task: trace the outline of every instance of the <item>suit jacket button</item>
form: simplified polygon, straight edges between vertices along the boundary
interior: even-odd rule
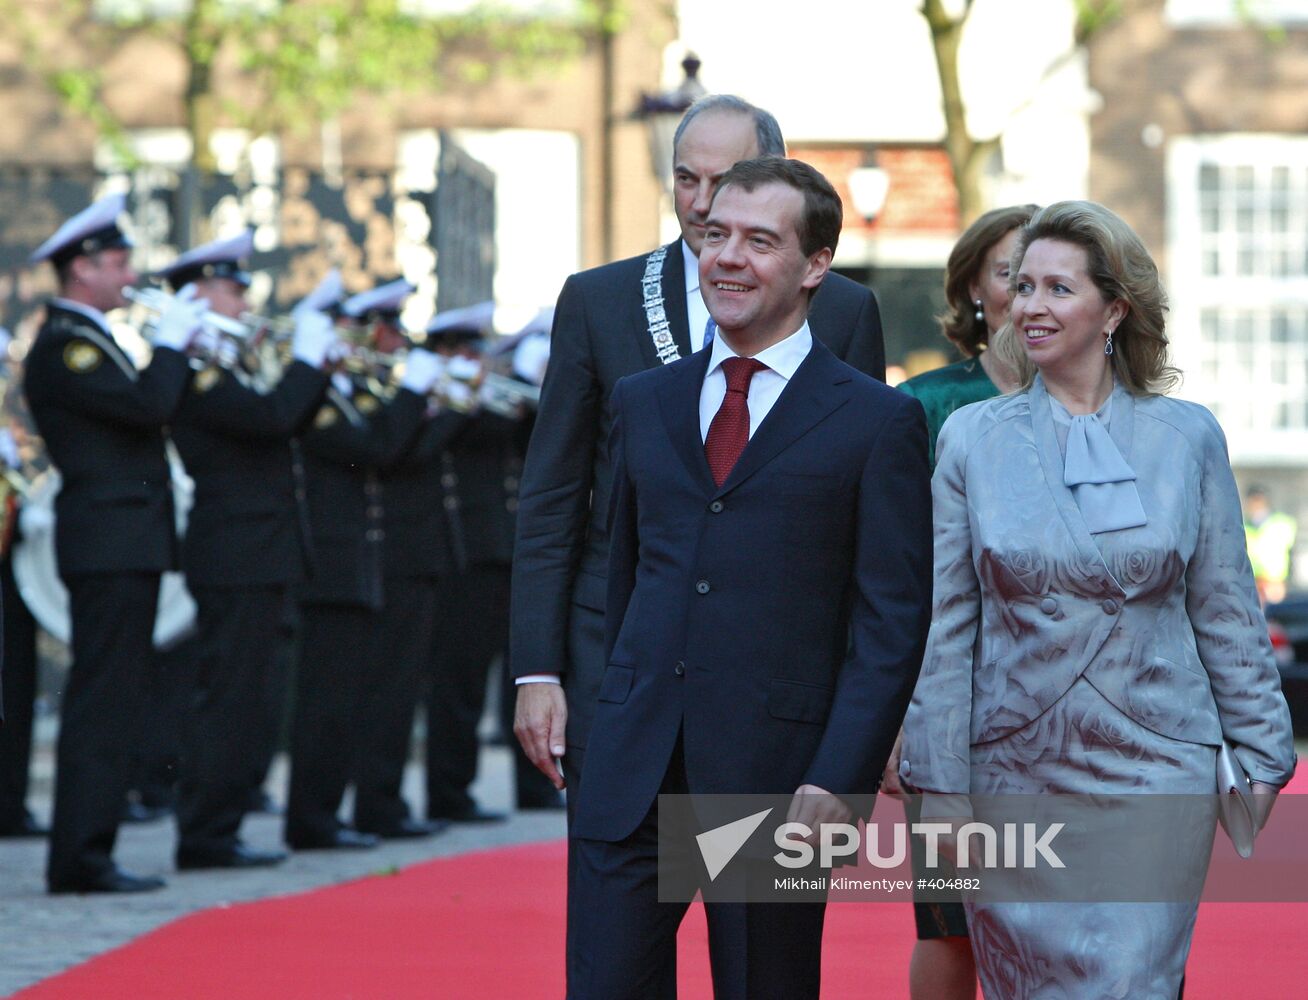
[[[1053,615],[1057,609],[1057,601],[1050,597],[1045,597],[1040,604],[1040,610],[1047,615]]]
[[[1111,599],[1103,600],[1102,607],[1105,613],[1109,615],[1114,615],[1118,613],[1119,607],[1118,603]]]
[[[684,676],[685,672],[685,665],[683,661],[678,661],[674,668],[674,674],[677,676]]]
[[[715,500],[709,504],[709,510],[714,513],[719,513],[723,511],[725,505],[719,500]]]
[[[696,583],[695,588],[696,592],[701,595],[705,595],[709,593],[711,589],[709,582],[705,580],[701,580]]]

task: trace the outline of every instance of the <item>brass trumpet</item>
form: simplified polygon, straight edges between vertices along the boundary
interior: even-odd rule
[[[444,374],[433,389],[433,394],[438,402],[452,409],[467,412],[478,406],[488,411],[510,419],[519,418],[523,407],[535,408],[539,401],[539,388],[486,368],[481,363],[453,357],[448,363]],[[451,393],[451,384],[463,385],[465,391]]]
[[[123,289],[123,296],[147,312],[151,316],[151,321],[155,320],[173,304],[176,298],[174,295],[161,289],[150,287],[139,289],[128,286]],[[242,321],[210,311],[203,313],[203,321],[211,331],[244,344],[250,339],[254,331],[249,325]]]

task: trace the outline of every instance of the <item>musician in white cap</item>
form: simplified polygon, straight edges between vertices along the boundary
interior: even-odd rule
[[[430,661],[430,683],[427,707],[426,777],[429,818],[462,823],[485,823],[503,820],[505,815],[485,809],[470,793],[479,763],[478,723],[483,711],[489,669],[499,655],[507,653],[509,585],[519,477],[531,424],[526,413],[500,413],[475,405],[486,359],[486,346],[493,334],[493,303],[487,302],[438,314],[428,326],[428,344],[447,358],[448,371],[471,384],[470,417],[441,457],[440,497],[453,557],[452,569],[437,578],[435,630]],[[557,796],[530,763],[519,757],[516,780],[519,807],[549,806]]]
[[[262,387],[255,365],[240,350],[222,351],[194,377],[177,416],[172,434],[196,489],[181,554],[188,585],[198,608],[198,644],[178,776],[178,869],[241,868],[275,864],[286,858],[284,851],[253,849],[240,839],[240,827],[254,789],[261,784],[280,729],[286,687],[284,647],[291,610],[291,590],[307,577],[309,558],[304,489],[296,478],[293,439],[304,430],[323,400],[339,342],[329,318],[310,301],[297,309],[290,361],[273,388]],[[249,310],[244,296],[251,279],[245,264],[253,250],[252,233],[195,247],[159,273],[175,288],[192,282],[221,314],[234,319]]]
[[[413,717],[431,647],[437,575],[451,569],[450,546],[440,505],[441,457],[451,439],[467,421],[464,414],[429,403],[425,422],[406,449],[394,460],[379,469],[380,495],[385,508],[385,534],[382,545],[384,603],[380,613],[378,642],[359,709],[356,733],[354,825],[358,830],[387,839],[416,837],[435,833],[446,824],[419,819],[401,793],[408,756]],[[372,349],[397,358],[403,350],[407,369],[414,345],[401,324],[400,311],[415,286],[399,279],[347,300],[341,312],[363,326],[363,338]]]
[[[303,436],[309,520],[314,557],[312,574],[299,595],[302,626],[291,742],[291,768],[284,836],[292,850],[375,847],[378,837],[345,824],[338,815],[347,786],[355,780],[361,718],[381,642],[380,621],[386,595],[382,571],[386,516],[380,470],[396,461],[421,429],[439,364],[427,351],[413,350],[408,354],[398,388],[390,395],[368,367],[373,357],[356,353],[345,370],[335,373],[325,399]],[[362,319],[379,303],[366,297],[344,301],[338,311]]]
[[[72,664],[63,694],[47,884],[50,892],[138,892],[162,887],[162,879],[129,874],[111,858],[134,750],[140,742],[144,697],[162,571],[176,568],[178,547],[164,434],[186,392],[190,371],[185,352],[200,329],[206,304],[187,288],[159,318],[152,334],[153,358],[139,372],[111,334],[104,313],[124,305],[123,287],[137,280],[130,262],[131,243],[118,225],[126,197],[113,194],[71,218],[31,256],[31,262],[51,261],[60,285],[26,360],[24,387],[33,417],[63,482],[55,504],[57,568],[70,594]]]

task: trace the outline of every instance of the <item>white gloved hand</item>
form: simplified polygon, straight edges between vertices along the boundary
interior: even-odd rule
[[[399,383],[401,388],[407,389],[419,395],[427,395],[437,380],[444,374],[445,366],[444,359],[430,351],[418,348],[409,351],[405,360],[404,371]]]
[[[316,368],[322,367],[333,347],[339,343],[331,318],[326,313],[316,310],[307,310],[299,311],[297,306],[295,317],[295,328],[292,340],[292,357]]]
[[[50,507],[36,504],[24,503],[19,509],[19,529],[24,538],[32,539],[53,531],[54,527],[54,510]]]
[[[21,459],[16,441],[10,427],[2,427],[0,431],[0,458],[9,469],[16,470],[21,468]]]
[[[156,324],[151,343],[157,347],[167,347],[181,352],[185,351],[204,324],[203,318],[209,307],[208,299],[197,298],[197,290],[194,284],[188,284],[177,293],[172,302],[161,314]]]
[[[450,379],[442,388],[448,407],[459,412],[470,413],[479,408],[480,402],[478,394],[464,382]]]
[[[451,378],[464,382],[475,383],[480,379],[482,372],[482,364],[480,360],[460,355],[454,355],[448,361],[448,372]]]

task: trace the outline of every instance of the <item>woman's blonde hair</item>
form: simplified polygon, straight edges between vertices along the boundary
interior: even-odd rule
[[[1134,396],[1166,393],[1180,381],[1180,372],[1169,363],[1165,319],[1167,304],[1156,266],[1140,239],[1124,220],[1100,204],[1087,201],[1065,201],[1049,205],[1035,214],[1019,235],[1013,257],[1010,290],[1016,291],[1016,278],[1027,250],[1034,241],[1047,238],[1079,246],[1086,251],[1088,276],[1107,302],[1118,298],[1128,306],[1126,314],[1113,333],[1114,350],[1110,360],[1116,377]],[[1010,322],[992,338],[997,359],[1017,374],[1022,388],[1029,387],[1037,373]]]
[[[976,357],[989,340],[989,331],[983,318],[977,318],[977,307],[972,299],[970,290],[973,283],[980,280],[987,256],[993,247],[1010,233],[1030,221],[1037,210],[1037,205],[1029,204],[994,209],[983,214],[959,237],[950,254],[945,271],[945,293],[948,310],[937,318],[943,334],[967,357]]]

